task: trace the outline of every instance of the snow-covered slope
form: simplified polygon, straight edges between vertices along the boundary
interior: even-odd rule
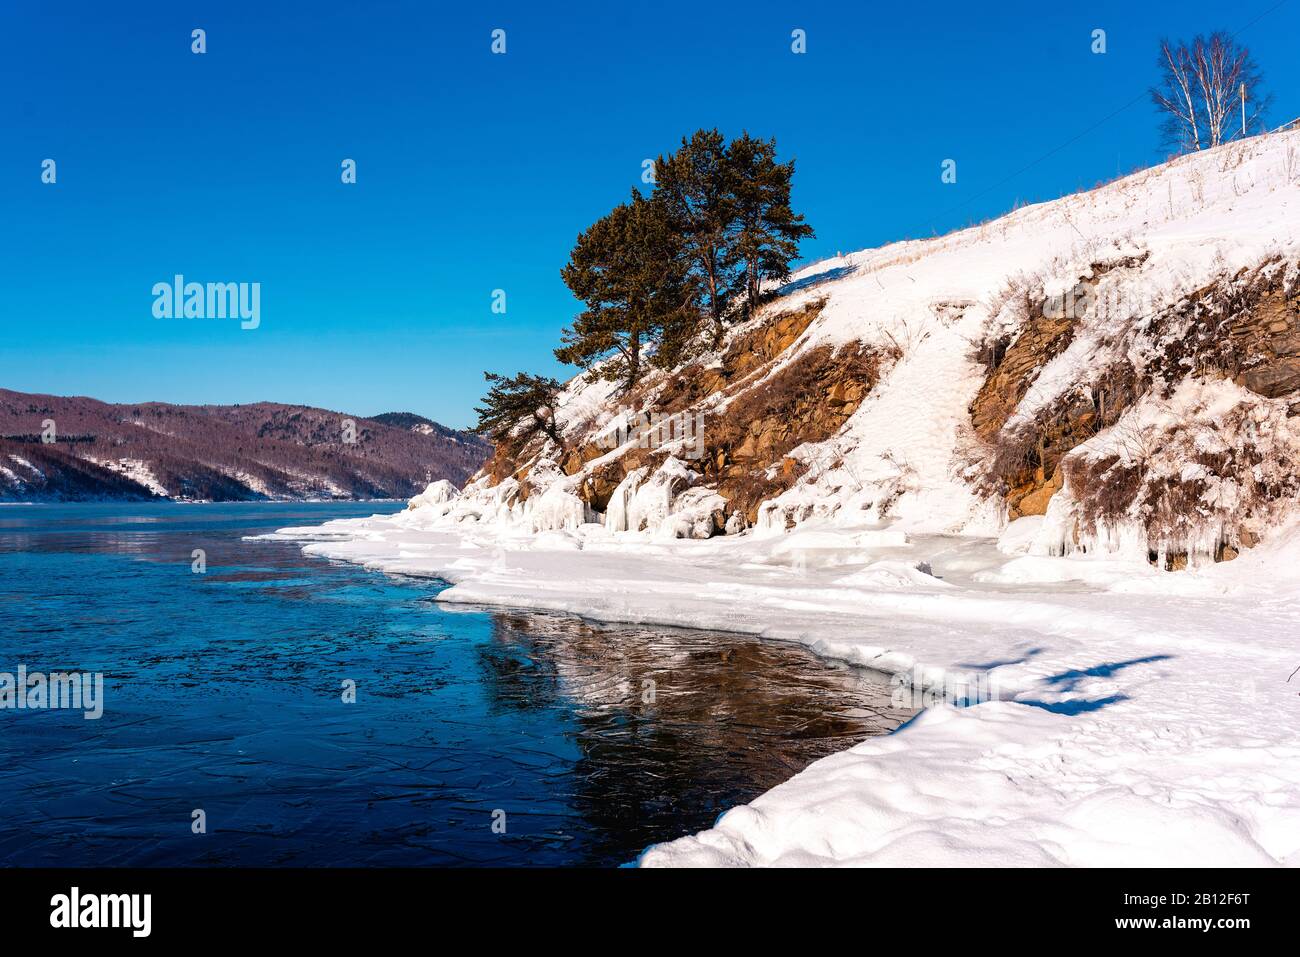
[[[815,264],[799,272],[759,318],[734,330],[722,348],[670,373],[653,373],[634,394],[620,396],[609,382],[570,382],[559,411],[567,447],[536,443],[472,488],[473,513],[503,499],[496,479],[515,477],[505,517],[531,528],[564,528],[609,518],[628,529],[628,505],[638,510],[633,530],[668,537],[742,530],[779,531],[814,518],[849,527],[888,519],[912,531],[997,533],[1011,517],[1047,513],[1033,548],[1041,554],[1121,550],[1131,558],[1150,553],[1168,565],[1222,558],[1252,544],[1278,523],[1277,502],[1293,492],[1300,446],[1287,424],[1300,382],[1300,131],[1261,137],[1182,159],[1064,199],[1018,210],[1002,218],[938,239],[898,243]],[[762,420],[753,397],[780,387],[782,376],[803,382],[806,403],[847,381],[865,394],[807,427],[811,441],[767,455],[753,451],[791,403]],[[702,439],[631,441],[616,449],[598,439],[628,414],[702,416]],[[775,357],[725,379],[716,374],[777,317],[812,315]],[[729,476],[739,469],[763,478],[762,505],[747,515]],[[1211,435],[1227,420],[1240,432],[1233,461],[1214,461]],[[845,366],[815,381],[807,370],[831,365],[851,349],[871,358],[868,373]],[[1285,463],[1265,480],[1252,474],[1258,458]],[[1096,488],[1116,489],[1131,484],[1127,501],[1103,501]],[[634,505],[642,485],[654,487],[643,506]],[[1085,477],[1094,486],[1088,501],[1080,500]]]
[[[1288,179],[1288,157],[1300,149],[1300,135],[1286,134],[1179,160],[1089,192],[1021,210],[984,225],[937,240],[897,244],[824,263],[795,277],[797,281],[845,269],[845,278],[795,294],[804,297],[826,294],[829,302],[809,334],[809,341],[894,338],[904,347],[902,359],[863,404],[830,450],[816,450],[819,468],[780,504],[814,503],[817,513],[842,514],[842,503],[904,478],[907,486],[895,513],[911,524],[955,530],[985,518],[972,486],[959,473],[970,462],[959,446],[970,437],[971,405],[987,373],[976,357],[978,346],[999,334],[1016,334],[1025,322],[1016,293],[1044,302],[1117,263],[1136,262],[1095,276],[1094,304],[1082,310],[1070,345],[1044,367],[1013,415],[1025,419],[1068,389],[1096,378],[1118,351],[1133,346],[1130,335],[1155,316],[1216,281],[1280,258],[1294,272],[1300,243],[1300,164]]]
[[[1292,407],[1299,411],[1300,131],[1230,145],[938,239],[895,244],[807,267],[759,318],[734,330],[720,349],[621,397],[606,383],[571,382],[560,408],[566,448],[536,444],[514,461],[497,461],[458,494],[436,486],[397,515],[282,531],[315,554],[451,581],[440,600],[564,610],[610,620],[728,629],[806,643],[822,654],[896,674],[900,692],[926,694],[924,714],[897,732],[818,763],[702,834],[648,850],[641,864],[1300,864],[1300,646],[1300,519],[1294,514],[1300,458]],[[624,404],[634,412],[704,413],[704,436],[600,444]]]

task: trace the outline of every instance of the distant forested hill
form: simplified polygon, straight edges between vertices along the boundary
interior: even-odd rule
[[[446,479],[459,486],[481,466],[491,449],[486,441],[409,413],[387,413],[374,419],[316,408],[269,403],[221,406],[186,406],[163,403],[109,404],[89,398],[26,394],[0,389],[0,500],[71,500],[163,497],[182,500],[335,499],[405,498],[422,490],[429,481]]]

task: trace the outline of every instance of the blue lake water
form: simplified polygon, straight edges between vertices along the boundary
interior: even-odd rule
[[[242,540],[278,528],[397,509],[398,504],[154,504],[0,506],[0,672],[102,672],[104,716],[94,721],[73,710],[0,710],[0,865],[614,865],[632,860],[647,845],[705,828],[725,809],[749,800],[826,754],[895,728],[908,715],[893,710],[881,676],[821,661],[802,649],[733,635],[598,625],[572,618],[440,606],[438,581],[391,577],[303,556],[295,544]],[[207,573],[192,572],[193,549],[206,551]],[[194,811],[204,812],[207,833],[193,834]],[[356,702],[343,701],[343,681],[356,682]]]

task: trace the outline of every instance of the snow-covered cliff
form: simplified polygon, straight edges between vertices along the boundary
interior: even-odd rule
[[[664,537],[783,531],[817,519],[842,528],[887,520],[908,531],[996,533],[1015,517],[1045,515],[1027,548],[1041,554],[1119,553],[1173,568],[1231,557],[1275,528],[1298,490],[1300,382],[1300,131],[1260,137],[1199,154],[937,239],[903,242],[818,263],[799,271],[758,318],[733,330],[719,348],[667,373],[655,371],[631,394],[577,377],[559,403],[564,447],[540,438],[512,460],[497,459],[466,491],[463,517],[492,516],[538,529],[572,528],[593,521],[613,531]]]

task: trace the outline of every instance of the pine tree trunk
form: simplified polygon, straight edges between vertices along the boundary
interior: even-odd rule
[[[712,345],[716,348],[722,340],[724,329],[719,303],[718,286],[716,271],[716,265],[713,255],[710,255],[708,260],[707,279],[709,294],[709,301],[710,314],[714,328]]]
[[[635,385],[639,378],[640,347],[641,343],[639,333],[633,333],[631,338],[628,356],[628,379],[627,386],[630,390]]]

